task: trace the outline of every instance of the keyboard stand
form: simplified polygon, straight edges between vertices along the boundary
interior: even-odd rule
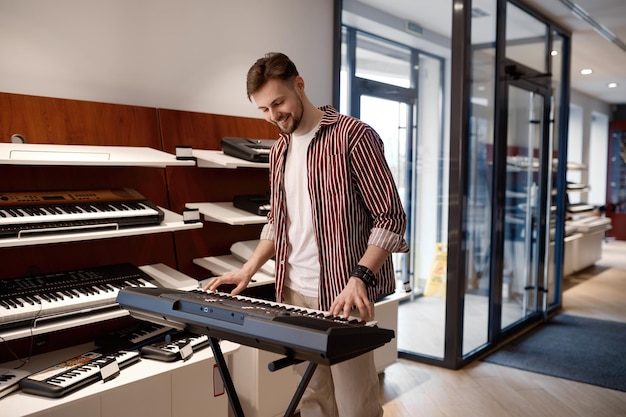
[[[289,405],[284,415],[285,417],[289,417],[293,416],[304,392],[317,366],[317,364],[313,362],[309,362],[306,370],[299,384]]]
[[[209,337],[209,340],[212,351],[226,390],[231,407],[236,417],[245,417],[240,401],[237,394],[221,348],[219,344],[219,340],[213,337]]]
[[[220,346],[217,338],[210,337],[209,340],[220,374],[224,383],[231,407],[235,417],[245,417],[243,410]],[[318,364],[310,361],[306,370],[284,415],[286,417],[292,417],[294,414],[302,396]],[[269,364],[270,371],[281,369],[287,366],[302,362],[302,361],[287,357],[273,362]]]

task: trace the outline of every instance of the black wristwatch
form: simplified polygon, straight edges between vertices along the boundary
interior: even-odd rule
[[[357,265],[352,269],[351,275],[360,279],[364,282],[367,287],[375,287],[377,283],[377,280],[373,272],[368,268],[362,265]]]

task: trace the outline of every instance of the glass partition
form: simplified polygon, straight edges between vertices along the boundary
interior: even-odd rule
[[[481,13],[472,14],[472,64],[471,68],[472,76],[470,107],[470,128],[468,162],[468,198],[466,220],[467,224],[466,289],[464,308],[463,352],[468,353],[488,342],[489,297],[491,288],[491,253],[493,177],[493,168],[495,79],[496,69],[496,0],[481,2]]]
[[[344,4],[343,17],[341,77],[340,92],[346,96],[340,98],[340,110],[359,118],[374,127],[383,139],[386,157],[394,175],[408,219],[407,238],[410,248],[409,255],[393,255],[398,280],[397,295],[402,298],[398,314],[397,344],[399,350],[440,358],[444,356],[446,296],[446,272],[448,161],[447,157],[449,138],[444,135],[444,111],[446,100],[445,54],[449,49],[449,40],[425,29],[421,36],[407,36],[405,19],[387,13],[382,9],[364,8],[352,0]],[[448,0],[448,7],[437,7],[438,13],[430,16],[440,22],[450,23],[451,4]],[[372,22],[377,19],[393,24],[386,28]],[[427,1],[415,0],[416,7],[429,7]],[[414,21],[412,29],[420,28],[421,21]]]
[[[367,79],[393,85],[407,88],[411,87],[412,72],[410,50],[408,48],[385,41],[358,31],[356,34],[356,76],[360,78]]]
[[[553,207],[557,196],[552,191],[563,129],[565,70],[570,40],[516,0],[446,0],[435,7],[427,0],[412,0],[401,5],[383,0],[342,0],[342,27],[339,111],[362,119],[380,133],[408,218],[407,239],[411,248],[408,256],[394,255],[397,278],[396,297],[400,298],[396,339],[400,357],[457,368],[529,325],[550,305],[558,305],[562,243],[554,239],[556,219]],[[460,27],[470,27],[470,39]],[[460,87],[451,92],[451,84]]]
[[[523,63],[528,67],[542,73],[548,72],[547,68],[548,50],[548,26],[533,16],[521,9],[511,2],[507,2],[506,13],[506,57],[513,61]]]

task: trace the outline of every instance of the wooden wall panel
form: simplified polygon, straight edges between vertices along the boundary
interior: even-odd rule
[[[9,142],[12,134],[22,134],[29,143],[54,144],[95,145],[143,146],[160,149],[160,140],[156,109],[145,107],[100,103],[84,101],[3,93],[0,93],[0,141]]]
[[[221,150],[221,139],[226,136],[262,139],[276,139],[278,135],[278,128],[261,119],[191,112],[163,109],[159,109],[159,116],[163,141],[163,150],[174,154],[176,145],[190,146],[197,149],[214,150]]]
[[[190,146],[195,149],[214,150],[221,150],[221,138],[226,136],[262,139],[274,139],[278,137],[278,129],[262,119],[248,118],[168,110],[158,110],[163,140],[163,150],[174,153],[177,145]],[[265,168],[243,169],[191,168],[167,167],[167,179],[171,208],[180,213],[188,202],[223,202],[232,201],[235,195],[264,194],[269,191],[269,171]],[[230,246],[236,241],[258,239],[262,225],[233,226],[212,222],[204,222],[203,229],[180,233],[175,235],[178,266],[180,271],[198,279],[208,277],[207,271],[192,264],[194,258],[228,254]]]
[[[0,248],[0,279],[23,277],[40,274],[45,274],[127,262],[137,265],[144,265],[158,263],[164,263],[172,267],[176,267],[176,261],[173,249],[173,233],[168,232],[156,234],[62,243],[41,245]]]
[[[141,167],[100,167],[78,166],[41,166],[19,165],[0,165],[0,191],[10,192],[39,191],[66,191],[130,187],[135,189],[148,199],[161,207],[169,208],[169,204],[166,187],[165,169],[161,168]]]

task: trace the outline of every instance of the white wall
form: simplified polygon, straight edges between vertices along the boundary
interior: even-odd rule
[[[580,182],[590,185],[594,191],[593,193],[579,193],[578,199],[573,199],[572,202],[580,201],[598,205],[604,205],[606,181],[607,158],[606,149],[608,149],[608,122],[611,111],[610,105],[572,89],[570,95],[570,103],[581,109],[579,116],[581,120],[575,123],[579,126],[579,133],[575,129],[573,134],[581,134],[581,160],[575,162],[582,162],[588,169],[580,174]],[[605,121],[606,136],[601,137],[602,127],[597,122],[593,123],[594,116]],[[569,142],[567,146],[580,146]],[[570,129],[572,129],[572,121],[570,116]],[[607,117],[597,117],[603,115]]]
[[[316,105],[332,103],[333,0],[53,0],[0,0],[0,91],[13,93],[145,106],[241,116],[261,117],[260,112],[246,99],[245,80],[247,71],[257,58],[269,51],[282,51],[292,58],[306,81],[308,95]]]
[[[606,204],[606,193],[607,187],[608,165],[609,131],[609,115],[593,111],[590,129],[589,167],[588,174],[588,183],[590,187],[587,200],[588,203],[598,206],[602,206]]]

